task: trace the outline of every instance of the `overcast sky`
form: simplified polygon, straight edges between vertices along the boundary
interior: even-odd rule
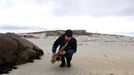
[[[39,29],[43,30],[48,29],[48,30],[53,29],[85,29],[89,32],[111,33],[120,32],[134,32],[134,0],[0,0],[0,31],[14,31],[33,30],[39,30]]]

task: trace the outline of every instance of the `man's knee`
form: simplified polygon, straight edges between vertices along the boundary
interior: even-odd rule
[[[73,55],[74,54],[68,54],[70,53],[66,54],[66,59],[71,60]]]

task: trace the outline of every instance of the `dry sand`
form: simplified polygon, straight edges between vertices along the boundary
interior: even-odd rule
[[[17,70],[15,70],[11,71],[9,75],[134,75],[134,38],[130,37],[115,36],[103,35],[85,36],[77,36],[78,46],[78,48],[77,53],[74,54],[72,62],[72,67],[70,68],[65,67],[65,68],[59,68],[60,62],[56,62],[55,64],[51,64],[51,61],[50,63],[52,53],[51,52],[51,48],[53,43],[56,39],[58,37],[46,37],[43,35],[35,35],[40,37],[39,39],[29,38],[28,40],[32,41],[33,43],[37,45],[44,50],[44,55],[41,60],[35,60],[35,62],[22,65],[19,65]]]

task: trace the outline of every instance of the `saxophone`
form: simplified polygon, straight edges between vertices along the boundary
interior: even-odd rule
[[[60,55],[65,54],[64,48],[67,46],[68,42],[66,42],[66,44],[60,48],[58,52],[53,56],[52,57],[51,62],[53,65],[56,61],[60,61],[61,59]]]

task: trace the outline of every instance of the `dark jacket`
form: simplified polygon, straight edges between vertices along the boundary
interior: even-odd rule
[[[71,52],[75,53],[77,50],[77,42],[75,38],[73,36],[69,42],[68,40],[68,43],[64,50],[67,52]],[[62,35],[58,38],[57,39],[54,43],[52,48],[52,52],[55,53],[57,49],[58,46],[62,47],[63,46],[64,46],[66,42],[64,37],[66,36],[64,34]]]

